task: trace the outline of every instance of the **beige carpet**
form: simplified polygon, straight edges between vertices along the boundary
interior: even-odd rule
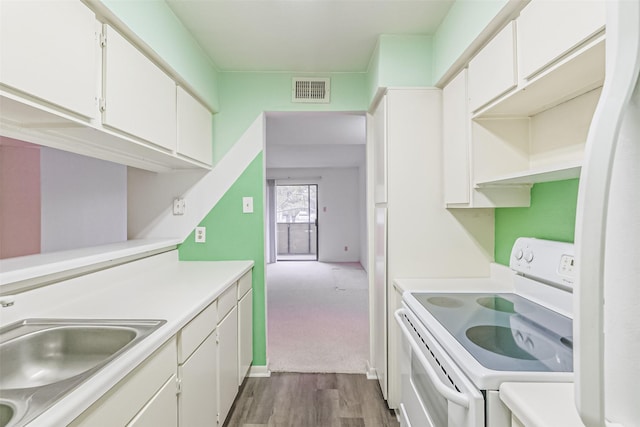
[[[294,261],[268,264],[266,272],[267,288],[268,357],[271,371],[276,372],[365,373],[369,347],[368,300],[367,277],[359,263],[330,263]]]

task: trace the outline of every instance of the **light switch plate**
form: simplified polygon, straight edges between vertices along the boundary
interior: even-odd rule
[[[253,197],[243,197],[243,213],[253,213]]]

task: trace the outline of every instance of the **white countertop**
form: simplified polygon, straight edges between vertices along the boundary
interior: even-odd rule
[[[14,292],[14,288],[18,288],[52,279],[62,280],[65,275],[69,277],[75,273],[109,267],[135,257],[141,258],[154,252],[174,249],[182,240],[174,239],[138,239],[122,242],[70,250],[30,255],[0,260],[0,290],[4,295],[8,292]]]
[[[576,409],[574,401],[574,383],[503,383],[500,388],[500,398],[509,408],[515,417],[527,427],[554,427],[558,426],[569,427],[584,427]]]
[[[410,291],[449,292],[512,292],[513,290],[515,273],[508,267],[495,263],[490,263],[490,277],[458,277],[436,278],[397,278],[393,280],[393,285],[399,292]]]
[[[252,261],[177,261],[177,250],[165,253],[19,294],[14,296],[15,305],[0,309],[0,326],[27,318],[150,319],[165,319],[166,323],[138,344],[107,365],[97,374],[82,384],[32,422],[29,426],[65,425],[75,418],[155,351],[254,265]]]

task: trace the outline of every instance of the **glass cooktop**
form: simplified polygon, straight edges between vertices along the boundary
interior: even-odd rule
[[[573,371],[572,343],[572,320],[516,294],[446,293],[416,293],[411,295],[481,364],[487,368],[502,371],[532,371],[569,372]]]

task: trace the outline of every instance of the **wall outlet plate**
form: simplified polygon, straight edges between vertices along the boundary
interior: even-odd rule
[[[185,211],[185,203],[184,199],[180,198],[175,198],[173,202],[173,215],[184,215]]]
[[[206,227],[196,227],[195,230],[195,242],[198,243],[205,243],[206,241]]]
[[[254,209],[253,208],[253,197],[243,197],[243,213],[253,213]]]

